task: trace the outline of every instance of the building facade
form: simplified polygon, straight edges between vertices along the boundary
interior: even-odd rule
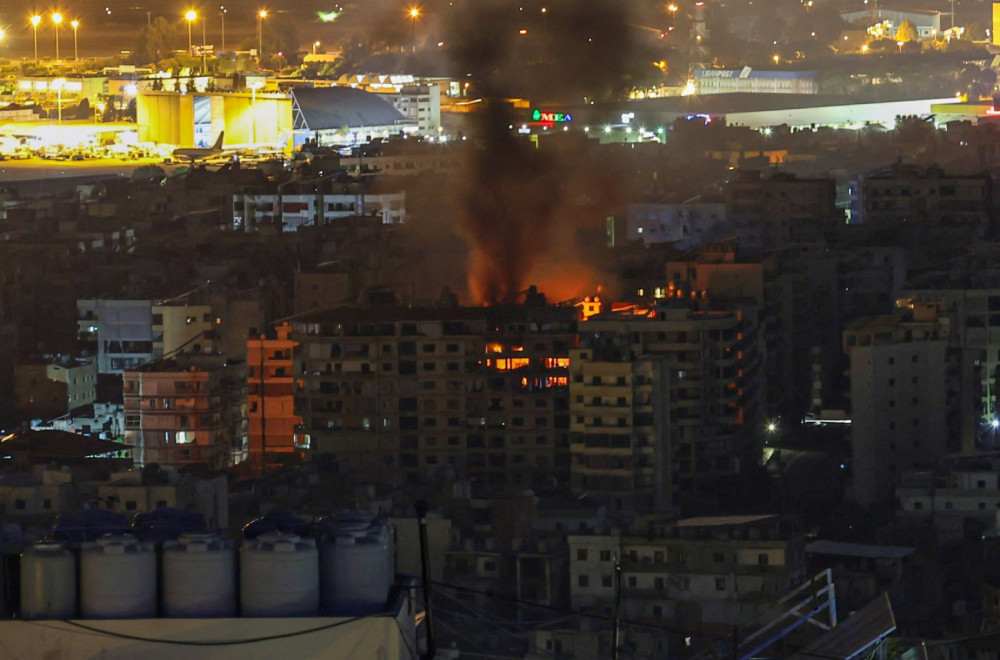
[[[448,308],[444,309],[342,308],[309,314],[294,321],[292,338],[300,344],[296,361],[296,409],[310,435],[314,453],[335,456],[343,468],[378,481],[417,480],[434,475],[474,476],[483,487],[523,486],[550,487],[565,483],[568,466],[568,351],[573,339],[574,308]]]
[[[903,471],[931,466],[949,451],[949,424],[954,424],[957,407],[956,367],[948,353],[949,324],[917,310],[912,318],[890,317],[862,318],[849,324],[844,332],[844,350],[849,359],[851,418],[851,493],[856,502],[868,505],[884,502],[890,499]]]
[[[228,365],[222,356],[204,356],[180,354],[174,358],[162,360],[128,370],[123,375],[125,414],[125,443],[134,446],[133,457],[139,467],[154,463],[170,466],[202,465],[218,469],[225,468],[246,452],[246,377],[243,365]]]
[[[640,508],[668,511],[671,504],[670,490],[682,494],[685,504],[700,508],[719,496],[720,483],[739,474],[744,462],[757,460],[762,411],[763,381],[762,347],[753,304],[727,311],[701,311],[686,292],[677,291],[678,296],[650,308],[595,315],[579,325],[579,349],[573,353],[570,389],[572,480],[575,489],[593,492],[595,480],[626,485],[621,479],[636,466],[646,471],[633,494],[644,498]],[[619,501],[611,500],[608,515],[619,515],[623,509],[614,510]]]

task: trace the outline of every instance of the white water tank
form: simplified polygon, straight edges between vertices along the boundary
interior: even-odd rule
[[[255,539],[244,540],[240,553],[240,599],[241,615],[245,617],[279,617],[316,616],[319,612],[319,565],[318,552],[314,540],[276,532],[261,535]]]
[[[96,541],[83,544],[80,557],[81,580],[80,589],[81,614],[83,618],[105,619],[116,618],[154,618],[157,613],[156,555],[152,544],[139,541],[133,537],[125,535],[108,535]]]
[[[61,543],[37,543],[28,548],[22,553],[20,562],[21,616],[26,619],[68,619],[76,617],[76,562],[74,554]]]
[[[164,542],[162,556],[162,595],[163,615],[167,617],[189,618],[233,617],[237,615],[236,570],[235,550],[232,542],[210,533],[185,533],[175,540]]]
[[[372,520],[361,526],[356,525],[356,521],[339,526],[336,521],[329,525],[330,535],[321,546],[321,594],[324,614],[338,616],[360,616],[385,610],[394,580],[394,563],[391,528],[382,520]]]

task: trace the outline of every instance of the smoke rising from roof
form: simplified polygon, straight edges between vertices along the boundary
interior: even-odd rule
[[[460,220],[463,233],[470,242],[469,289],[475,300],[486,303],[514,302],[529,283],[538,283],[544,292],[545,284],[531,278],[563,261],[578,277],[591,271],[575,246],[574,218],[568,217],[565,183],[568,172],[579,169],[580,163],[561,161],[558,149],[539,148],[511,129],[528,119],[517,115],[505,99],[533,92],[552,98],[571,98],[582,102],[584,95],[607,97],[627,82],[625,58],[630,49],[625,12],[620,6],[589,0],[547,6],[543,15],[540,7],[525,7],[521,16],[509,3],[488,0],[465,4],[454,12],[450,33],[454,40],[450,48],[456,71],[469,73],[473,94],[484,100],[484,109],[475,118],[479,149],[474,152],[462,193]],[[596,276],[580,284],[579,293],[596,290]],[[562,286],[564,292],[575,288]]]

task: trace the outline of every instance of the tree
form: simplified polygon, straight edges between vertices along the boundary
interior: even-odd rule
[[[963,39],[973,41],[985,41],[987,37],[986,29],[982,23],[973,22],[966,25],[964,34],[962,36]]]
[[[908,43],[918,40],[918,34],[915,26],[910,20],[902,20],[896,34],[896,40]]]
[[[169,56],[173,50],[173,44],[176,38],[176,29],[163,16],[158,16],[150,23],[139,30],[135,47],[133,51],[133,61],[137,64],[143,64],[156,63]]]
[[[276,64],[270,60],[280,52],[286,63],[298,63],[298,47],[299,41],[295,27],[289,20],[276,20],[272,21],[269,17],[267,22],[262,26],[261,41],[265,56],[271,64]],[[244,39],[240,44],[242,50],[256,49],[258,45],[258,37],[254,35]]]

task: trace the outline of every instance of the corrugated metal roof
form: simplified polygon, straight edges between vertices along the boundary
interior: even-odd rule
[[[885,546],[865,544],[839,542],[826,540],[819,540],[805,545],[806,553],[817,554],[872,558],[892,558],[896,559],[905,557],[915,552],[914,548],[897,546]]]
[[[797,653],[791,656],[787,660],[811,660],[817,658],[824,658],[850,660],[870,648],[897,628],[888,595],[883,594]]]
[[[764,520],[777,518],[776,514],[767,514],[763,515],[741,515],[719,516],[708,516],[688,518],[677,521],[676,526],[681,527],[725,526],[736,525],[741,525]]]
[[[406,120],[401,113],[378,95],[349,87],[334,86],[325,88],[297,88],[292,91],[294,101],[308,129],[312,131],[348,128],[394,125]]]

